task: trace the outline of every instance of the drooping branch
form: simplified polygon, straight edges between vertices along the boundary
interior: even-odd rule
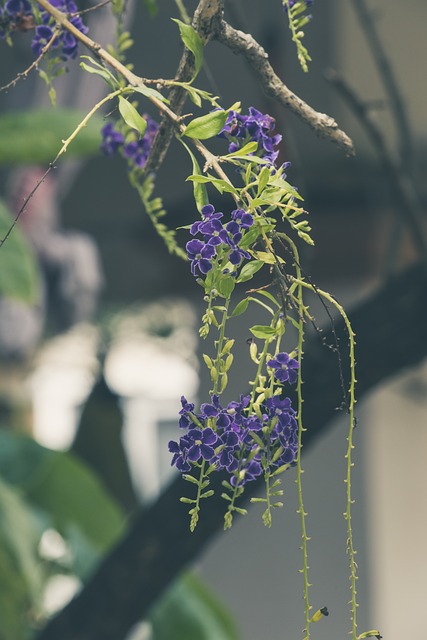
[[[316,111],[290,90],[277,75],[268,60],[268,55],[264,49],[252,36],[230,26],[226,21],[222,19],[215,33],[215,38],[235,53],[243,55],[251,67],[267,95],[271,96],[284,106],[289,109],[315,131],[318,136],[328,139],[339,147],[348,155],[354,155],[353,143],[346,133],[339,129],[338,125],[332,117]]]
[[[135,622],[145,616],[156,600],[181,571],[201,553],[211,539],[223,527],[224,501],[220,498],[222,477],[218,475],[211,483],[216,492],[207,505],[194,534],[188,531],[187,506],[180,503],[179,498],[185,491],[184,482],[179,478],[165,491],[154,505],[137,517],[128,532],[102,564],[82,592],[54,618],[40,634],[38,640],[122,640]],[[422,265],[413,267],[391,280],[349,315],[357,340],[358,398],[392,375],[421,362],[427,355],[427,333],[425,329],[425,318],[427,314],[427,272]],[[305,388],[305,423],[308,428],[304,439],[305,450],[326,431],[342,401],[342,395],[337,368],[336,354],[322,345],[320,339],[316,336],[307,340],[304,361]],[[346,352],[347,337],[344,323],[338,320],[335,324],[336,334]],[[249,484],[244,495],[247,501],[259,486],[255,482]],[[331,329],[324,332],[324,340],[333,344],[333,333]],[[408,332],[409,320],[412,328]]]

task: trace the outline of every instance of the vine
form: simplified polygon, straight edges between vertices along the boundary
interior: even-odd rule
[[[76,57],[79,42],[89,49],[94,57],[83,56],[82,69],[103,79],[111,92],[95,105],[64,143],[50,167],[54,165],[95,112],[112,99],[118,103],[112,118],[102,128],[102,151],[109,156],[119,152],[127,161],[131,185],[136,189],[150,219],[170,252],[189,260],[191,272],[202,289],[206,305],[199,334],[205,340],[217,330],[212,344],[214,353],[202,355],[212,382],[209,401],[202,403],[199,409],[183,395],[178,419],[182,435],[168,444],[174,466],[181,472],[193,495],[180,497],[189,506],[190,530],[194,531],[201,516],[202,501],[213,495],[209,478],[215,472],[223,473],[224,529],[231,528],[235,514],[247,515],[239,502],[248,483],[263,475],[266,495],[251,500],[263,505],[262,519],[267,528],[272,525],[274,509],[283,507],[282,473],[295,466],[301,534],[305,640],[310,640],[310,625],[328,615],[326,606],[310,615],[307,514],[304,508],[301,458],[303,442],[303,368],[305,320],[313,320],[304,302],[303,289],[308,289],[335,306],[343,318],[349,335],[350,380],[347,403],[350,423],[347,439],[346,503],[347,547],[350,569],[351,611],[351,638],[357,640],[380,634],[376,629],[357,635],[357,569],[351,510],[353,499],[351,486],[355,393],[355,337],[343,307],[329,294],[316,287],[302,275],[296,239],[312,246],[311,228],[298,190],[287,181],[288,163],[278,163],[281,135],[275,132],[275,119],[251,106],[245,114],[239,102],[222,109],[217,97],[193,85],[202,67],[206,33],[199,33],[191,24],[182,1],[176,3],[184,21],[175,20],[183,44],[192,57],[192,78],[147,80],[137,76],[126,62],[126,53],[133,43],[122,22],[124,3],[119,0],[112,5],[117,22],[116,44],[105,49],[89,37],[73,0],[62,0],[53,6],[46,0],[33,4],[28,0],[8,0],[0,15],[0,24],[9,43],[17,24],[24,19],[36,28],[32,48],[37,57],[36,67],[43,57],[47,62],[46,70],[39,70],[54,100],[53,79],[63,71],[59,61]],[[154,196],[154,176],[146,171],[160,127],[140,106],[140,100],[148,101],[169,124],[188,153],[193,170],[187,179],[192,183],[195,205],[201,217],[182,228],[189,234],[184,250],[178,243],[175,232],[160,221],[166,214],[161,199]],[[255,369],[247,394],[225,404],[224,398],[234,361],[234,340],[227,337],[229,321],[244,314],[254,303],[266,313],[268,322],[248,327],[252,336],[248,350]],[[303,71],[311,59],[302,41],[310,0],[282,0]],[[186,122],[161,92],[170,87],[186,93],[197,108],[207,103],[211,111]],[[217,1],[213,10],[209,3],[200,2],[199,22],[216,34],[228,31],[222,21],[222,3]],[[223,155],[214,155],[205,144],[217,137],[227,146]],[[224,213],[211,205],[210,189],[224,195]],[[289,251],[292,265],[276,252],[275,245],[283,239]],[[242,294],[242,286],[256,276],[264,279],[261,285]],[[297,328],[296,342],[286,334],[289,326]],[[288,396],[296,388],[296,409]],[[50,56],[54,48],[60,48],[63,57]],[[240,291],[237,303],[231,311],[236,293]],[[227,170],[233,169],[234,182],[230,179]],[[14,223],[25,209],[27,198]],[[203,159],[202,169],[195,154]],[[232,207],[226,202],[231,195]]]

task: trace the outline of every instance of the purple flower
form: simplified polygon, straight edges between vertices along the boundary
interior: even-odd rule
[[[115,130],[112,123],[108,123],[101,129],[102,141],[100,148],[102,152],[106,155],[110,156],[114,155],[119,148],[124,144],[124,137],[119,131]]]
[[[27,0],[9,0],[4,4],[5,13],[12,18],[16,18],[17,16],[32,15],[32,8],[30,2]]]
[[[212,269],[212,260],[216,253],[215,247],[209,244],[205,244],[197,239],[193,239],[186,244],[186,249],[188,258],[191,262],[191,272],[195,276],[197,267],[204,276]]]
[[[42,50],[47,44],[53,36],[53,30],[50,26],[44,25],[38,25],[35,30],[35,36],[32,41],[31,47],[33,52],[36,57],[40,57]]]
[[[297,371],[299,367],[299,362],[295,359],[290,358],[289,354],[283,352],[278,354],[275,358],[267,362],[267,366],[271,367],[274,371],[273,373],[275,378],[281,383],[289,382],[290,384],[294,384],[297,380]]]
[[[234,111],[230,111],[225,125],[222,130],[218,135],[229,140],[229,153],[235,152],[247,143],[253,141],[258,143],[259,147],[257,154],[269,161],[270,164],[274,165],[279,153],[275,148],[280,142],[283,137],[279,134],[273,134],[275,123],[275,119],[271,116],[267,114],[263,114],[253,107],[249,107],[249,115],[243,116]]]
[[[187,455],[189,460],[193,462],[199,462],[200,458],[209,461],[214,457],[215,453],[214,448],[211,446],[216,444],[218,439],[217,436],[211,428],[206,428],[202,430],[198,429],[190,429],[186,437],[189,444]]]
[[[173,453],[172,461],[171,462],[171,466],[176,466],[180,472],[186,473],[191,470],[191,466],[187,459],[187,450],[188,448],[184,438],[180,438],[180,444],[174,441],[170,441],[168,445],[169,452]]]

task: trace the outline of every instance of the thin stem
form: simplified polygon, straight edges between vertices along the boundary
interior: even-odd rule
[[[303,299],[303,289],[300,283],[298,282],[297,290],[298,312],[298,357],[299,365],[297,381],[297,400],[298,408],[297,412],[298,434],[297,473],[296,481],[298,494],[298,512],[300,516],[301,526],[301,535],[302,543],[301,547],[303,558],[303,566],[302,570],[305,623],[305,640],[310,640],[310,614],[311,608],[309,597],[309,588],[311,585],[309,581],[308,546],[309,537],[307,533],[306,516],[308,515],[304,508],[303,497],[302,479],[303,471],[301,460],[302,450],[302,434],[306,430],[303,425],[302,409],[303,409],[302,379],[303,347],[305,331],[304,330],[304,313],[305,309]],[[297,248],[294,242],[290,238],[286,238],[289,244],[294,257],[294,262],[298,281],[302,281],[299,256]]]
[[[336,307],[342,317],[346,327],[349,339],[350,377],[348,413],[349,415],[349,430],[347,440],[348,444],[346,453],[347,467],[346,477],[345,481],[346,485],[346,508],[344,515],[347,525],[347,552],[349,556],[350,576],[349,575],[351,598],[350,602],[351,618],[351,640],[357,640],[357,609],[358,605],[357,600],[357,569],[356,556],[357,552],[355,548],[351,521],[352,517],[351,510],[354,501],[352,497],[351,486],[351,472],[354,465],[352,458],[354,430],[356,423],[354,411],[355,403],[355,386],[356,382],[355,371],[355,335],[348,317],[340,303],[328,293],[316,287],[316,291],[323,297]],[[293,279],[300,286],[313,290],[313,286],[300,279]]]
[[[0,88],[0,92],[6,91],[9,89],[14,87],[21,78],[26,78],[33,69],[38,67],[38,65],[44,56],[49,50],[52,46],[59,35],[59,31],[56,29],[50,39],[42,49],[40,54],[26,70],[17,74],[15,78],[7,84],[1,87]]]

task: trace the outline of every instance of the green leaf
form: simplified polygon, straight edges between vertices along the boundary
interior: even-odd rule
[[[0,248],[0,295],[30,303],[37,301],[40,295],[40,278],[39,269],[30,246],[18,225],[12,231],[9,237]],[[4,204],[0,200],[0,238],[4,239],[13,222],[13,218],[9,214]]]
[[[269,163],[270,161],[268,159],[257,157],[259,156],[251,155],[244,155],[236,154],[232,156],[234,157],[228,157],[229,162],[232,162],[236,164],[238,164],[233,161],[237,160],[241,160],[247,162],[264,165]]]
[[[228,115],[228,111],[220,110],[216,110],[205,115],[194,119],[187,126],[183,134],[188,137],[201,140],[209,139],[217,135],[224,126]]]
[[[257,195],[261,195],[260,194],[264,189],[268,183],[270,176],[270,171],[268,167],[263,167],[259,175],[258,180]]]
[[[252,260],[243,266],[239,275],[236,281],[238,283],[244,282],[250,280],[256,272],[257,272],[263,267],[264,263],[259,260]]]
[[[154,606],[150,618],[153,630],[154,640],[238,640],[237,632],[229,612],[225,607],[199,579],[192,575],[186,575],[177,582],[166,594],[159,603]]]
[[[147,127],[147,122],[138,112],[133,105],[127,100],[121,96],[119,96],[119,108],[120,114],[128,126],[137,131],[141,137],[143,136]]]
[[[24,111],[16,110],[0,117],[0,165],[44,164],[53,160],[61,145],[61,140],[67,137],[76,127],[86,115],[85,111],[70,109],[43,109],[45,110]],[[95,114],[69,147],[62,160],[98,154],[101,139],[100,131],[103,125],[103,119]]]
[[[187,182],[189,180],[200,183],[210,183],[217,188],[220,193],[227,192],[237,194],[238,190],[231,184],[224,180],[220,179],[208,174],[207,176],[201,175],[191,175],[187,178]]]
[[[122,531],[124,522],[121,512],[113,500],[106,492],[95,475],[82,463],[69,453],[57,452],[43,447],[30,438],[22,435],[0,430],[0,477],[11,485],[15,486],[31,505],[49,515],[51,526],[58,530],[70,544],[80,568],[85,574],[93,568],[93,563],[115,542]],[[85,559],[92,558],[90,563],[83,562],[78,556],[83,550]]]
[[[258,148],[258,143],[254,141],[252,141],[243,146],[242,148],[238,149],[234,152],[225,155],[224,157],[227,158],[235,156],[236,154],[243,155],[247,155],[251,153],[254,153]]]
[[[183,42],[187,49],[188,49],[193,53],[195,61],[195,73],[192,80],[197,76],[203,64],[203,41],[199,35],[192,26],[185,23],[177,19],[172,20],[177,23],[180,31],[180,35]]]
[[[234,309],[230,317],[235,317],[241,315],[246,312],[247,309],[249,304],[249,299],[245,298],[238,303]]]
[[[266,264],[277,264],[278,262],[283,263],[285,262],[284,259],[279,256],[275,256],[273,253],[269,252],[259,251],[257,251],[253,254],[260,260]]]
[[[208,195],[207,190],[204,183],[193,180],[193,190],[195,203],[197,208],[200,214],[202,209],[205,205],[209,203]],[[193,170],[193,176],[202,176],[202,173],[200,167],[196,158],[188,146],[184,142],[181,138],[182,143],[191,157]]]
[[[261,339],[265,339],[270,338],[277,335],[277,330],[271,326],[255,325],[249,329],[253,335],[257,338]]]
[[[169,103],[169,100],[158,91],[157,90],[147,86],[143,84],[141,84],[133,87],[133,90],[149,98],[154,97],[164,103]]]
[[[276,307],[280,308],[281,305],[280,305],[276,299],[270,292],[264,290],[261,290],[257,291],[257,294],[265,297],[275,304]]]
[[[222,297],[228,299],[233,291],[235,286],[235,281],[233,277],[229,276],[225,276],[218,280],[217,287],[218,291]]]
[[[127,100],[121,96],[119,96],[119,111],[122,117],[126,124],[137,131],[141,137],[144,135],[147,125],[147,123],[138,112],[134,106]]]
[[[81,56],[81,58],[87,59],[91,63],[92,67],[83,62],[80,63],[80,66],[86,71],[92,74],[98,75],[104,79],[112,88],[116,88],[120,85],[117,80],[113,74],[107,69],[93,59],[89,56]]]

